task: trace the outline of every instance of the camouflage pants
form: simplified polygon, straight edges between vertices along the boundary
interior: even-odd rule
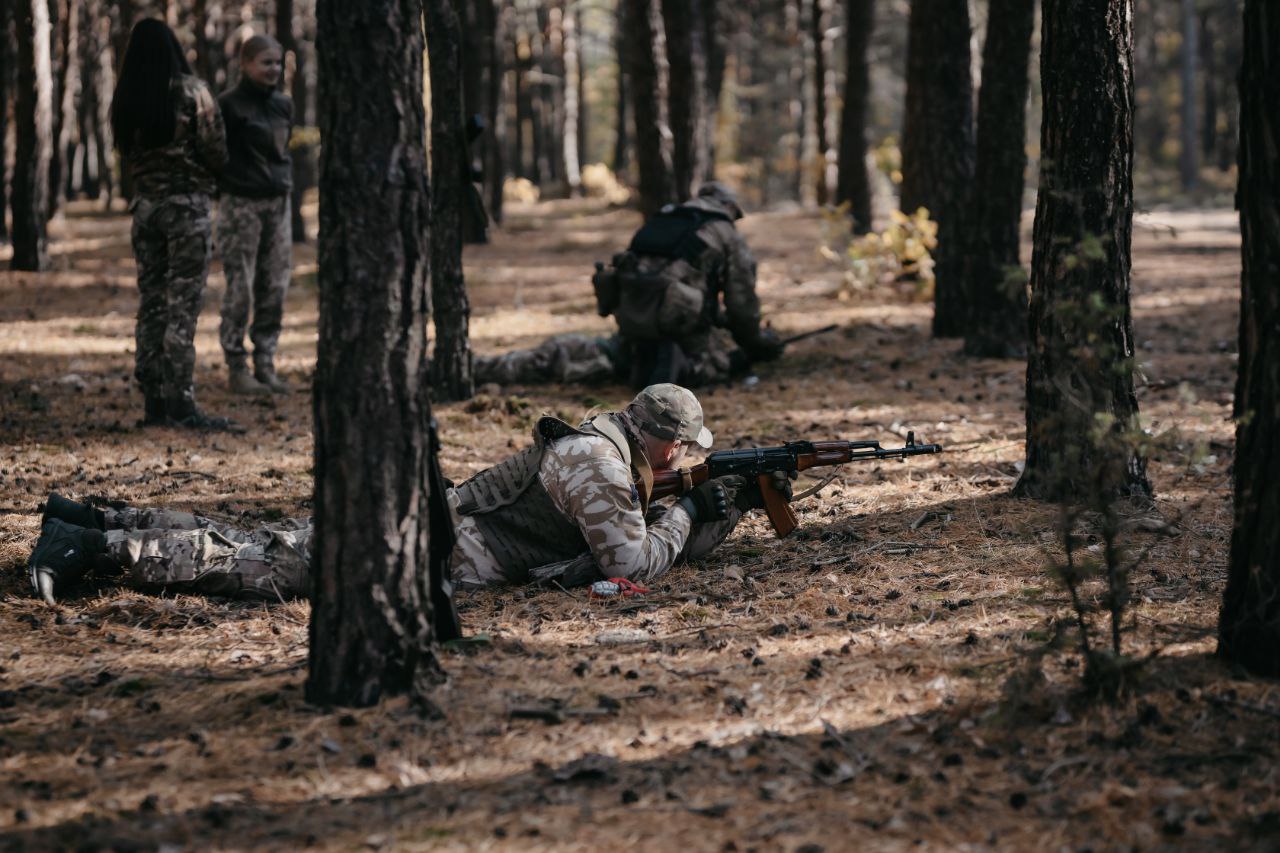
[[[127,584],[142,591],[208,595],[274,601],[307,596],[309,589],[309,546],[312,532],[311,519],[290,519],[264,524],[252,530],[243,530],[189,513],[164,510],[126,508],[105,511],[109,552],[124,571]]]
[[[151,399],[194,401],[193,375],[195,362],[194,337],[210,260],[211,204],[207,194],[186,194],[158,198],[136,197],[131,206],[133,215],[132,242],[136,260],[140,301],[136,325],[136,362],[135,375],[143,391]]]
[[[477,384],[489,383],[506,384],[535,384],[549,382],[586,382],[608,380],[614,375],[614,365],[609,353],[609,340],[580,334],[565,334],[550,338],[535,348],[515,351],[498,356],[474,356],[473,373]]]
[[[253,344],[255,361],[270,363],[273,359],[281,332],[283,309],[291,275],[291,236],[290,200],[288,196],[260,199],[223,195],[219,204],[217,240],[226,278],[226,288],[221,310],[220,340],[228,366],[245,367],[247,355],[244,339],[247,328]]]
[[[631,383],[636,389],[660,382],[674,382],[688,388],[698,387],[728,380],[733,372],[730,354],[735,347],[728,333],[718,328],[709,328],[672,341],[656,343],[645,341],[629,341],[622,335],[624,358]]]

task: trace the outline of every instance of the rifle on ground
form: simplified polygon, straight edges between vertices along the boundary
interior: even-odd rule
[[[784,347],[797,342],[813,337],[829,333],[839,328],[838,324],[832,324],[820,328],[800,333],[781,339],[779,343]]]
[[[727,475],[739,475],[756,481],[763,497],[767,515],[779,539],[788,535],[798,526],[798,519],[784,496],[773,486],[770,474],[777,471],[796,472],[815,467],[838,465],[859,461],[887,459],[938,453],[944,449],[938,444],[917,444],[914,432],[908,432],[905,446],[883,449],[877,441],[796,441],[777,446],[747,448],[719,451],[710,454],[703,463],[689,468],[654,472],[653,486],[649,499],[681,495],[708,480]]]

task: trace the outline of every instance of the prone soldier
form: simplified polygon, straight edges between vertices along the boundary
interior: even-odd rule
[[[552,417],[542,417],[534,428],[533,444],[447,492],[456,537],[449,564],[453,584],[471,588],[553,579],[570,586],[607,578],[622,578],[641,583],[659,578],[679,560],[705,557],[732,531],[744,512],[765,506],[760,485],[740,476],[709,478],[666,507],[649,504],[655,477],[678,466],[689,446],[711,447],[712,435],[704,426],[701,406],[692,392],[676,385],[662,384],[645,388],[621,411],[595,415],[576,427]],[[308,595],[311,519],[288,519],[246,531],[189,513],[131,508],[102,510],[51,494],[44,508],[42,534],[28,563],[35,592],[49,602],[88,572],[114,569],[133,588],[273,600]],[[774,486],[789,500],[791,483],[782,472]]]

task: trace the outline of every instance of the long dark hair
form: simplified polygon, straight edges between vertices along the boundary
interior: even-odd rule
[[[175,112],[170,93],[171,81],[179,75],[193,72],[173,31],[159,19],[143,19],[134,26],[124,55],[120,76],[114,93],[111,111],[111,123],[114,137],[120,150],[127,156],[136,148],[146,149],[165,145],[173,140],[175,133]]]

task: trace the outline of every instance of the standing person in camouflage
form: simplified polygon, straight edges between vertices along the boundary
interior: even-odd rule
[[[746,242],[733,224],[743,215],[733,193],[721,183],[711,182],[701,186],[696,197],[682,205],[665,208],[635,233],[628,251],[614,257],[612,269],[599,269],[593,279],[600,316],[614,315],[619,333],[610,339],[574,335],[558,336],[533,349],[474,359],[476,382],[573,382],[617,378],[636,386],[673,381],[691,387],[722,381],[747,369],[752,362],[776,359],[783,349],[774,331],[761,325],[760,306],[756,291],[756,263]]]
[[[532,445],[448,491],[455,532],[450,568],[453,583],[470,588],[553,580],[568,586],[616,576],[643,583],[660,577],[679,559],[698,559],[708,554],[732,531],[744,512],[764,505],[758,488],[739,477],[722,477],[700,485],[668,507],[650,506],[644,499],[655,472],[678,466],[690,444],[706,448],[713,442],[695,395],[680,386],[665,384],[643,389],[623,411],[596,415],[576,427],[549,416],[538,420]],[[311,520],[287,520],[246,532],[186,513],[138,509],[100,510],[51,494],[44,508],[42,534],[29,563],[34,589],[48,600],[95,568],[122,570],[127,584],[139,588],[258,598],[306,596]],[[789,498],[791,485],[783,476],[775,486]]]
[[[132,30],[110,112],[113,130],[134,187],[132,241],[137,264],[140,302],[136,328],[136,376],[145,399],[144,424],[221,430],[232,426],[227,419],[207,415],[197,407],[194,393],[195,331],[208,272],[211,247],[211,197],[216,187],[216,177],[227,157],[222,120],[216,104],[205,84],[195,77],[172,31],[159,20],[143,19]]]
[[[290,387],[275,370],[275,355],[281,331],[283,307],[291,275],[291,213],[292,164],[288,146],[292,128],[292,101],[276,89],[281,76],[283,51],[277,41],[265,35],[254,35],[243,43],[239,57],[241,76],[238,85],[218,98],[227,134],[229,160],[219,179],[220,195],[217,239],[227,284],[221,311],[220,341],[229,371],[229,387],[233,392],[245,394],[289,393]],[[249,373],[245,337],[247,327],[253,344],[253,374]]]

